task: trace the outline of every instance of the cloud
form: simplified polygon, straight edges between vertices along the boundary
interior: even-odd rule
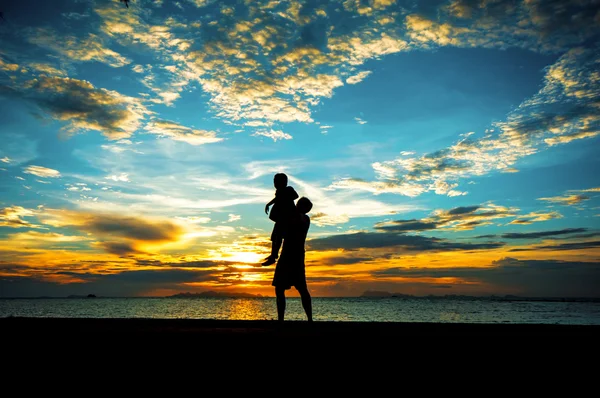
[[[96,245],[103,248],[110,253],[122,255],[128,253],[144,252],[146,247],[179,241],[187,231],[179,224],[167,219],[104,213],[97,213],[68,210],[46,209],[38,217],[44,224],[59,228],[64,227],[71,227],[95,236],[99,241]]]
[[[217,137],[217,133],[212,131],[199,130],[190,128],[176,123],[164,120],[157,120],[148,124],[145,128],[148,132],[158,135],[162,137],[167,137],[177,141],[182,141],[195,146],[219,142],[223,140],[223,138]]]
[[[541,52],[564,52],[585,42],[596,35],[594,1],[551,2],[536,0],[521,2],[454,1],[436,6],[419,6],[408,8],[392,0],[357,1],[353,0],[320,4],[294,1],[232,2],[225,6],[213,1],[196,0],[176,4],[185,10],[194,5],[203,9],[198,19],[190,23],[180,14],[161,16],[151,8],[131,8],[124,12],[119,7],[100,5],[93,9],[100,21],[97,31],[86,36],[61,35],[48,28],[30,29],[26,36],[29,41],[76,61],[98,61],[117,67],[129,64],[130,60],[110,48],[114,43],[136,50],[141,46],[153,51],[152,70],[146,70],[142,81],[155,95],[148,101],[171,105],[190,84],[199,84],[210,97],[209,105],[217,116],[239,124],[258,122],[313,123],[312,112],[323,100],[333,96],[335,89],[347,84],[356,84],[367,76],[368,71],[357,72],[357,68],[369,61],[394,53],[435,49],[441,46],[500,48],[518,47]],[[580,86],[593,83],[593,56],[575,51],[550,72],[549,84],[561,84],[566,94],[582,99],[594,91]],[[586,123],[580,117],[570,130],[545,137],[549,145],[594,136],[595,115],[589,111]],[[585,56],[590,61],[581,69],[573,69]],[[515,169],[505,165],[494,169],[509,171]],[[442,194],[456,195],[458,191],[450,190]]]
[[[396,249],[398,253],[403,252],[433,252],[475,250],[487,250],[499,248],[505,245],[501,242],[469,243],[455,242],[444,239],[420,236],[391,232],[360,232],[351,234],[335,235],[323,238],[312,239],[307,242],[310,250],[320,251],[337,250],[350,250],[380,248],[387,248],[392,247]]]
[[[492,221],[507,218],[515,218],[508,224],[518,224],[527,225],[532,223],[545,221],[563,217],[558,212],[533,212],[522,215],[518,215],[519,208],[501,206],[490,203],[486,203],[481,205],[465,206],[458,207],[447,210],[439,209],[435,210],[427,217],[420,219],[386,221],[375,224],[375,229],[379,231],[394,232],[413,232],[438,229],[441,230],[471,230],[478,227],[492,224]],[[488,237],[493,237],[496,235],[488,235]]]
[[[454,2],[437,7],[438,22],[428,19],[432,12],[426,7],[405,8],[393,1],[380,0],[367,3],[351,0],[342,3],[318,4],[311,2],[238,2],[222,6],[214,2],[198,1],[178,4],[184,8],[199,3],[204,10],[199,20],[191,24],[179,16],[170,16],[162,20],[149,10],[138,9],[123,11],[111,6],[99,6],[94,10],[101,20],[99,35],[79,40],[67,39],[68,48],[89,48],[88,40],[100,44],[100,48],[90,52],[97,58],[115,58],[116,65],[126,62],[113,54],[101,50],[113,40],[126,47],[144,46],[153,51],[156,58],[152,70],[146,70],[142,81],[156,96],[149,101],[170,105],[177,99],[184,88],[197,83],[210,98],[209,105],[218,117],[243,125],[301,122],[313,123],[312,112],[324,99],[333,97],[335,89],[345,84],[355,84],[367,77],[369,71],[356,72],[358,67],[368,61],[390,54],[448,46],[501,48],[520,47],[535,51],[565,51],[593,36],[595,20],[589,15],[592,5],[584,1],[569,3],[569,11],[577,15],[577,23],[568,22],[563,7],[556,4],[546,6],[537,1],[523,2],[510,7],[476,2]],[[552,72],[548,85],[575,81],[577,85],[594,83],[589,79],[580,79],[593,65],[593,58],[589,55],[574,53]],[[502,139],[494,141],[483,139],[477,153],[503,150],[504,154],[487,170],[512,171],[510,165],[523,156],[535,152],[535,148],[511,145]],[[579,121],[558,135],[551,131],[545,139],[550,144],[594,136],[594,114],[589,112],[587,122]],[[452,189],[456,175],[439,175],[423,188],[451,196],[462,195],[463,191]],[[260,129],[253,133],[276,139],[289,139],[289,134],[276,130]],[[454,162],[467,163],[478,157],[472,148]],[[582,89],[564,85],[566,94],[584,98]],[[425,186],[425,173],[417,183]],[[582,66],[580,62],[586,56],[590,62]],[[464,167],[462,175],[469,174],[470,167]],[[471,175],[480,175],[476,166]],[[484,167],[488,159],[483,159],[479,166]]]
[[[29,174],[44,178],[57,178],[61,176],[60,172],[56,170],[40,166],[31,165],[24,168],[23,172]]]
[[[11,159],[5,156],[6,157],[0,158],[0,160],[1,162],[6,163],[10,163],[11,161]]]
[[[211,97],[210,104],[217,116],[241,123],[262,121],[279,122],[312,122],[311,109],[323,99],[331,97],[334,89],[343,85],[346,79],[352,82],[365,77],[365,72],[356,76],[355,67],[372,58],[402,50],[405,44],[401,39],[377,31],[380,21],[363,21],[354,35],[342,28],[339,33],[332,29],[337,18],[326,18],[329,12],[334,12],[333,4],[316,7],[313,3],[285,2],[239,2],[220,8],[213,4],[202,2],[202,6],[215,12],[208,13],[196,23],[188,24],[172,16],[160,24],[146,12],[135,10],[125,13],[113,7],[98,7],[95,11],[102,18],[101,32],[125,46],[144,45],[156,51],[158,60],[171,66],[170,89],[156,92],[167,92],[174,96],[189,82],[198,82]],[[376,2],[377,6],[370,7],[373,15],[387,11]],[[217,24],[214,16],[219,15]],[[149,83],[153,90],[158,88]]]
[[[106,273],[100,274],[86,270],[78,272],[61,271],[45,274],[55,277],[59,276],[77,278],[77,282],[68,284],[68,294],[87,296],[91,291],[99,297],[125,297],[146,296],[153,293],[158,289],[162,291],[177,293],[189,288],[189,283],[205,281],[219,281],[213,270],[183,269],[160,269],[128,270],[117,273]],[[8,278],[0,278],[0,287],[6,297],[36,297],[40,296],[65,297],[65,285],[46,281],[39,275],[25,276]],[[21,269],[16,264],[12,269]]]
[[[600,187],[594,187],[596,188],[592,188],[580,190],[580,192],[591,192],[595,193],[600,192]]]
[[[328,257],[320,258],[318,262],[320,266],[321,265],[334,266],[340,265],[357,264],[368,262],[374,259],[371,257],[351,256],[349,257],[335,256],[332,257]]]
[[[10,206],[12,207],[7,207],[0,210],[0,226],[15,228],[27,227],[30,228],[34,228],[39,227],[23,219],[23,217],[31,217],[36,215],[36,212],[33,210],[24,208],[20,206]]]
[[[68,134],[73,134],[82,130],[95,130],[100,132],[110,140],[116,140],[130,137],[139,127],[143,118],[149,112],[139,100],[109,90],[96,88],[90,82],[69,78],[42,76],[26,83],[24,96],[32,101],[54,118],[69,123],[62,129]]]
[[[596,49],[579,47],[570,50],[560,57],[557,62],[546,70],[543,87],[508,115],[505,121],[492,123],[494,128],[488,130],[478,139],[473,132],[465,133],[455,144],[437,151],[419,156],[403,155],[395,159],[371,164],[378,180],[368,181],[349,178],[336,181],[330,186],[335,189],[348,188],[381,193],[385,192],[416,196],[429,191],[442,195],[455,196],[466,193],[456,189],[462,179],[510,170],[522,158],[538,152],[552,145],[569,142],[575,139],[594,137],[599,133],[598,127],[600,120],[597,109],[597,102],[600,81],[595,70],[600,58]],[[393,189],[400,186],[408,186],[412,189]],[[423,34],[433,34],[423,29]]]
[[[332,183],[328,188],[336,190],[342,189],[355,190],[362,190],[370,192],[376,195],[387,193],[395,193],[406,196],[415,197],[423,193],[425,190],[421,185],[402,182],[390,181],[378,181],[372,182],[357,178],[344,178]]]
[[[57,68],[49,64],[43,63],[38,63],[32,62],[34,63],[29,63],[28,62],[27,67],[33,69],[39,73],[48,75],[53,76],[64,76],[67,74],[62,70]]]
[[[477,227],[491,224],[492,220],[515,217],[518,209],[514,208],[509,208],[491,203],[487,203],[482,205],[466,206],[453,208],[449,210],[438,209],[433,211],[428,217],[418,220],[414,219],[410,220],[397,220],[382,222],[375,224],[375,229],[379,231],[402,233],[403,232],[413,232],[438,229],[447,230],[471,230]]]
[[[560,213],[555,211],[549,212],[537,211],[539,212],[531,212],[527,214],[523,215],[519,215],[515,220],[513,220],[508,224],[527,225],[531,224],[535,222],[540,222],[547,221],[553,219],[559,219],[564,217]]]
[[[555,236],[569,234],[579,233],[584,232],[588,230],[587,228],[565,228],[567,229],[557,230],[543,231],[524,233],[505,233],[501,235],[502,238],[507,239],[535,239]]]
[[[538,200],[554,203],[565,206],[577,205],[592,198],[589,194],[600,192],[600,188],[590,188],[588,189],[574,190],[570,190],[561,196],[538,198]],[[587,195],[583,193],[589,193]]]
[[[68,12],[70,13],[62,13],[61,15],[66,18],[69,19],[79,20],[85,18],[89,18],[90,16],[91,15],[86,12],[87,13]]]
[[[102,241],[104,242],[99,242],[95,245],[103,249],[107,252],[113,254],[121,256],[125,256],[138,253],[143,253],[143,251],[137,249],[132,242],[120,242]]]
[[[209,217],[189,216],[187,217],[176,217],[187,223],[196,224],[202,224],[207,223],[211,221],[211,218]]]
[[[537,199],[540,200],[563,205],[575,205],[580,203],[583,201],[589,200],[590,198],[589,196],[578,194],[580,195],[569,195],[552,197],[540,198]]]
[[[388,268],[371,272],[374,276],[388,278],[440,278],[455,278],[475,284],[491,287],[496,291],[518,295],[533,297],[597,297],[598,293],[597,287],[600,282],[600,263],[593,262],[566,261],[550,259],[529,259],[523,260],[507,257],[493,262],[490,267],[462,267],[458,268],[436,267],[419,268],[415,267],[401,267]]]
[[[94,34],[89,34],[83,38],[67,35],[63,36],[48,28],[40,28],[29,32],[28,37],[29,42],[54,51],[62,55],[65,61],[71,61],[81,62],[96,61],[104,63],[114,68],[125,66],[131,62],[129,59],[106,47],[101,37]]]
[[[448,210],[437,210],[432,213],[431,218],[441,226],[445,228],[456,230],[470,230],[476,227],[490,224],[491,220],[506,218],[515,216],[518,209],[492,204],[494,203],[487,203],[485,204],[476,206],[460,207]]]
[[[256,136],[264,136],[270,138],[274,141],[281,140],[289,140],[293,138],[292,136],[282,131],[274,130],[272,129],[268,131],[258,131],[251,135]]]
[[[582,250],[592,250],[600,247],[600,241],[584,241],[580,242],[573,242],[557,244],[549,245],[542,245],[534,246],[523,248],[518,248],[509,250],[515,252],[518,251],[539,251],[543,250],[550,251],[559,251]]]
[[[118,174],[120,175],[110,175],[104,178],[117,182],[130,182],[128,175],[129,174],[123,173]]]
[[[233,222],[238,221],[242,218],[241,217],[240,215],[233,214],[229,214],[228,217],[228,222]]]
[[[346,79],[346,83],[351,84],[356,84],[361,82],[362,81],[372,73],[371,71],[361,71],[355,75],[351,76]]]
[[[288,178],[291,184],[313,202],[314,206],[310,214],[311,219],[315,224],[320,226],[341,224],[345,223],[354,218],[367,217],[388,216],[392,214],[397,214],[419,209],[420,207],[415,205],[399,204],[391,204],[376,200],[369,199],[357,198],[353,194],[332,192],[326,188],[322,188],[316,185],[308,183],[298,178],[292,174],[288,173]]]
[[[441,7],[439,11],[440,22],[433,21],[424,16],[416,14],[407,17],[407,34],[413,40],[427,48],[448,45],[463,47],[475,47],[498,48],[519,47],[534,51],[549,52],[563,51],[594,36],[594,29],[596,14],[594,1],[580,1],[538,0],[515,2],[499,1],[490,3],[486,0],[455,0]]]
[[[14,63],[10,63],[6,62],[1,58],[0,59],[0,70],[5,71],[11,72],[15,72],[19,70],[22,67],[18,64]]]
[[[57,243],[74,242],[89,240],[89,238],[82,236],[72,236],[64,235],[59,233],[51,232],[44,233],[36,231],[27,231],[27,232],[12,234],[8,236],[11,241],[26,241],[28,245],[31,245],[33,241],[42,243],[49,242]]]
[[[419,220],[411,219],[413,220],[397,220],[384,223],[378,223],[374,226],[376,230],[391,232],[409,232],[429,230],[435,229],[438,227],[438,223],[434,221],[430,221],[426,222]]]

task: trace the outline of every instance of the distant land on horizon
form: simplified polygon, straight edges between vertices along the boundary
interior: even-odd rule
[[[386,298],[409,299],[438,299],[461,300],[486,300],[509,301],[534,301],[557,302],[600,302],[600,297],[531,297],[511,295],[491,295],[481,296],[459,295],[430,295],[420,296],[395,292],[368,290],[359,296],[345,296],[325,297],[315,296],[312,298]],[[197,293],[187,292],[182,292],[167,296],[97,296],[93,294],[84,295],[52,296],[16,297],[0,297],[0,299],[80,299],[103,298],[214,298],[273,298],[275,297],[243,292],[231,292],[206,291]]]
[[[518,301],[562,301],[564,302],[575,301],[582,302],[580,301],[600,302],[600,297],[530,297],[511,295],[496,296],[496,295],[477,296],[461,295],[435,295],[417,296],[408,294],[388,292],[386,291],[366,291],[359,297],[368,298],[405,298],[418,299],[422,298],[429,299],[448,299],[485,300]]]

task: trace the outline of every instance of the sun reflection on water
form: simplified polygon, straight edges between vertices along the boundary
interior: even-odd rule
[[[263,319],[268,318],[273,315],[269,313],[268,316],[265,312],[265,303],[263,300],[241,299],[231,300],[228,307],[229,315],[229,319],[250,320]]]

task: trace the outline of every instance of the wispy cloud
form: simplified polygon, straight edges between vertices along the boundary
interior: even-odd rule
[[[400,234],[392,232],[358,232],[358,233],[335,235],[329,237],[312,239],[308,243],[311,250],[323,251],[334,250],[350,250],[370,248],[383,248],[396,247],[397,253],[410,252],[414,252],[468,250],[485,250],[496,249],[505,245],[501,242],[472,243],[456,242],[445,239],[413,235]]]
[[[565,205],[575,205],[590,199],[590,197],[585,195],[580,194],[578,195],[568,195],[552,197],[540,198],[538,200]]]
[[[307,182],[292,175],[288,175],[289,180],[307,197],[313,202],[314,206],[311,212],[311,218],[316,225],[324,226],[342,224],[346,223],[352,219],[366,217],[388,216],[394,214],[398,214],[419,209],[419,205],[388,203],[371,199],[367,199],[355,196],[352,192],[340,193],[335,193],[330,191],[326,188]]]
[[[253,134],[255,136],[264,136],[270,138],[274,141],[281,140],[289,140],[293,138],[291,135],[286,133],[282,131],[276,130],[270,129],[272,130],[264,131],[258,131]]]
[[[565,228],[567,229],[557,230],[543,231],[520,233],[505,233],[501,235],[502,238],[507,239],[536,239],[556,236],[572,234],[585,232],[589,229],[585,228]]]
[[[517,218],[511,221],[509,224],[526,225],[531,224],[535,222],[541,222],[550,220],[555,219],[563,218],[562,214],[556,211],[544,212],[546,211],[534,211],[536,212],[531,212],[527,214],[517,216]]]
[[[31,165],[24,168],[23,171],[25,173],[34,175],[39,177],[48,178],[57,178],[61,176],[59,171],[54,169],[48,168],[41,166]]]
[[[39,242],[43,245],[48,242],[63,243],[85,241],[90,240],[90,237],[81,236],[65,235],[53,232],[48,232],[29,231],[25,232],[19,233],[9,235],[9,239],[13,242],[17,241],[25,241],[29,245],[35,242]]]
[[[67,35],[60,35],[53,30],[48,28],[39,28],[29,32],[28,38],[29,42],[54,51],[64,57],[65,60],[71,62],[75,61],[77,62],[98,61],[115,68],[121,67],[130,63],[130,60],[105,46],[102,38],[95,34],[90,33],[83,38]]]
[[[481,226],[490,225],[495,220],[516,217],[519,209],[496,205],[492,203],[488,203],[480,205],[466,206],[458,207],[447,210],[440,209],[432,211],[431,215],[422,219],[397,220],[382,222],[375,224],[375,229],[384,232],[404,233],[438,229],[439,230],[471,230]]]
[[[37,227],[36,225],[32,224],[28,221],[24,220],[23,217],[32,217],[36,215],[36,212],[33,210],[24,208],[20,206],[10,206],[0,210],[0,226],[10,227],[15,228],[20,228],[24,227],[33,228]]]
[[[217,137],[217,132],[194,129],[170,121],[162,120],[157,120],[148,124],[145,128],[148,132],[163,137],[167,137],[177,141],[185,142],[191,145],[201,145],[219,142],[223,140],[223,138]]]
[[[594,194],[600,192],[600,188],[594,188],[575,190],[570,190],[560,196],[537,198],[539,200],[551,203],[555,203],[561,205],[576,205],[582,202],[590,200],[591,198],[590,194]]]
[[[372,73],[371,71],[364,71],[360,72],[355,75],[351,76],[346,79],[346,83],[351,84],[356,84],[361,82],[362,81]]]
[[[117,182],[130,182],[129,177],[127,173],[119,173],[121,174],[110,175],[104,178],[110,180]]]

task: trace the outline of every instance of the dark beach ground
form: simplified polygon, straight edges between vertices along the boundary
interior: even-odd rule
[[[287,321],[282,325],[270,320],[243,321],[229,320],[158,319],[27,318],[9,317],[0,319],[0,330],[6,362],[25,366],[31,364],[67,363],[71,366],[89,368],[110,364],[143,368],[168,363],[171,368],[226,370],[235,364],[246,372],[278,372],[287,369],[281,362],[298,366],[307,363],[332,369],[348,366],[366,370],[389,369],[390,363],[420,369],[442,366],[446,370],[478,367],[479,371],[490,372],[489,366],[503,367],[507,364],[538,369],[560,369],[585,373],[594,367],[570,366],[584,363],[600,354],[600,325],[492,324],[353,322],[323,322]]]
[[[0,319],[0,331],[17,339],[35,330],[43,331],[45,335],[101,335],[105,337],[130,337],[149,336],[170,338],[175,337],[209,337],[213,339],[226,339],[253,340],[267,338],[290,337],[335,342],[341,339],[360,337],[360,341],[394,337],[419,337],[426,336],[434,338],[463,337],[489,337],[494,336],[531,338],[564,337],[580,339],[595,338],[600,337],[600,325],[507,324],[430,323],[374,322],[349,322],[317,321],[312,324],[304,321],[287,321],[282,324],[271,320],[204,320],[200,319],[94,318],[37,318],[8,317]]]

